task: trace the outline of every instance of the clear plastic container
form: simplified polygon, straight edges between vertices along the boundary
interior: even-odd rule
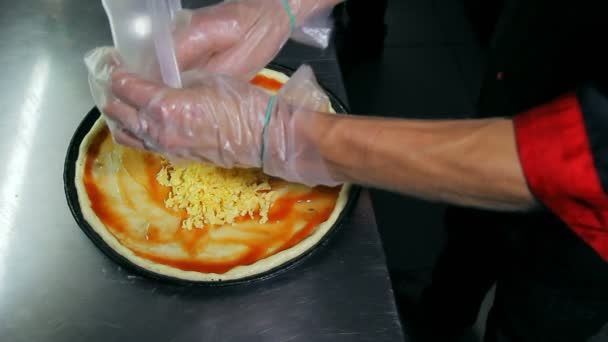
[[[161,80],[170,87],[178,88],[182,86],[178,65],[175,54],[174,40],[172,34],[175,28],[175,18],[177,11],[181,10],[181,0],[102,0],[103,5],[110,23],[115,47],[118,51],[127,70],[147,79],[154,80]]]

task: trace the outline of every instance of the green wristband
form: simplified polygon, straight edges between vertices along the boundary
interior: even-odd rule
[[[295,31],[297,27],[296,24],[296,18],[289,4],[288,0],[282,0],[283,7],[284,7],[289,17],[290,21],[290,23],[291,31]]]
[[[265,151],[267,135],[266,133],[268,125],[269,124],[273,108],[276,100],[276,96],[272,96],[270,99],[266,112],[264,122],[262,133],[261,154],[261,161],[262,169],[264,163]]]

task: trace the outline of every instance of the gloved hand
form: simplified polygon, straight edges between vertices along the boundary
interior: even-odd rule
[[[320,185],[332,186],[341,183],[331,176],[320,154],[311,132],[315,129],[315,117],[329,110],[329,99],[318,85],[310,67],[302,66],[273,100],[269,93],[244,81],[229,76],[193,71],[183,74],[184,89],[173,89],[158,83],[144,80],[122,70],[111,71],[112,67],[107,62],[112,60],[113,49],[99,49],[89,56],[89,69],[92,73],[99,71],[100,75],[91,75],[92,84],[102,89],[105,84],[94,82],[112,74],[110,96],[95,98],[106,103],[97,103],[109,120],[114,137],[119,144],[156,151],[170,158],[187,159],[212,163],[225,168],[240,167],[263,167],[264,172],[270,175],[311,186]],[[91,56],[97,56],[99,63],[95,66]]]
[[[329,9],[342,0],[287,0],[294,16],[292,22],[282,0],[234,0],[193,11],[185,10],[179,14],[175,42],[177,59],[182,71],[197,69],[203,69],[209,72],[226,74],[244,79],[248,79],[272,60],[290,37],[303,43],[320,47],[326,47],[330,36]],[[292,31],[292,25],[298,27]]]

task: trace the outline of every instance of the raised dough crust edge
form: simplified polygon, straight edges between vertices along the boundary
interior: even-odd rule
[[[238,266],[223,274],[205,273],[190,271],[185,271],[169,266],[152,262],[138,256],[132,251],[124,246],[115,238],[92,210],[90,201],[82,180],[86,158],[86,153],[93,137],[106,125],[102,115],[95,123],[80,145],[78,159],[76,163],[75,182],[79,203],[83,216],[97,234],[116,252],[134,264],[149,271],[162,275],[189,281],[206,282],[216,282],[240,279],[257,275],[275,268],[305,253],[317,244],[327,233],[339,217],[347,202],[351,184],[344,184],[339,195],[334,209],[328,220],[318,226],[313,233],[296,245],[290,248],[260,260],[250,265]],[[286,83],[290,78],[285,74],[264,68],[260,74]],[[331,108],[332,113],[336,111]]]

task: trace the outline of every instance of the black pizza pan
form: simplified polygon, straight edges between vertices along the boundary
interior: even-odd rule
[[[180,285],[194,285],[214,287],[232,285],[245,285],[254,282],[268,279],[295,268],[302,262],[313,254],[321,252],[343,224],[346,218],[350,213],[356,203],[360,190],[359,186],[351,186],[348,199],[345,207],[334,224],[319,242],[299,256],[263,273],[238,279],[219,281],[192,281],[168,276],[151,271],[133,263],[110,247],[90,225],[83,215],[81,210],[75,183],[76,164],[81,143],[101,114],[97,108],[93,108],[85,117],[78,127],[70,142],[64,163],[64,188],[69,208],[79,227],[102,252],[116,263],[141,275],[154,280]],[[323,87],[337,113],[348,113],[346,105],[329,90]],[[267,68],[291,76],[294,71],[287,67],[272,63]]]

